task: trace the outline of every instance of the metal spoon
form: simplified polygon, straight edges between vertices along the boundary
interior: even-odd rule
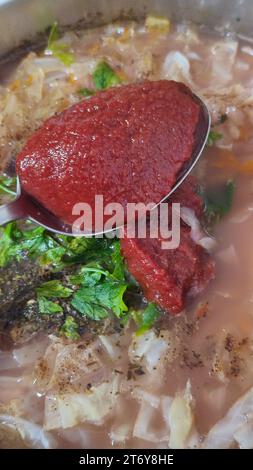
[[[20,183],[19,178],[17,178],[17,182],[16,197],[14,201],[0,207],[0,225],[3,225],[9,222],[20,219],[28,219],[36,224],[41,226],[50,231],[60,234],[64,234],[76,236],[83,236],[83,233],[73,231],[71,225],[64,223],[43,207],[34,199],[23,190]],[[211,123],[210,114],[206,105],[199,97],[195,95],[195,99],[199,102],[202,112],[202,118],[197,140],[190,160],[180,173],[176,182],[171,190],[154,208],[171,196],[171,195],[184,181],[197,163],[202,153],[207,141]],[[85,234],[86,236],[99,235],[105,232],[97,232],[95,233]]]

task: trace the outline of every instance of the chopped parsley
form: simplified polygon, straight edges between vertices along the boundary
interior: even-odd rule
[[[59,280],[50,280],[52,281],[45,282],[36,289],[37,294],[39,297],[54,298],[68,298],[72,293],[72,289],[69,288],[64,286]]]
[[[0,266],[4,267],[12,260],[20,261],[27,257],[33,259],[42,266],[46,265],[46,268],[51,270],[52,274],[60,272],[65,268],[72,270],[63,283],[58,279],[53,279],[37,286],[36,292],[40,314],[46,314],[63,313],[63,307],[59,303],[59,299],[68,299],[69,304],[82,316],[86,316],[95,320],[99,320],[113,314],[120,318],[124,317],[128,309],[123,299],[128,284],[125,279],[125,271],[124,262],[120,252],[120,244],[119,240],[73,237],[52,234],[41,227],[34,227],[29,223],[25,223],[23,229],[16,221],[1,229],[0,246]]]
[[[124,315],[128,310],[128,308],[124,302],[123,296],[128,286],[126,282],[118,279],[108,272],[102,270],[102,269],[87,267],[83,267],[80,271],[78,280],[81,286],[74,294],[71,304],[78,312],[94,320],[99,320],[107,317],[110,313],[114,313],[119,318],[124,317]]]
[[[73,237],[62,235],[56,235],[47,231],[42,227],[33,227],[30,222],[25,223],[23,229],[16,221],[8,224],[4,227],[0,228],[0,267],[6,266],[11,260],[15,259],[18,261],[25,256],[36,259],[39,264],[51,266],[56,271],[61,271],[64,266],[79,264],[85,264],[92,261],[103,261],[109,269],[123,270],[123,259],[118,254],[118,261],[116,258],[119,248],[119,241],[115,240],[78,237]]]
[[[152,328],[156,320],[160,317],[161,313],[161,312],[157,306],[153,303],[149,303],[147,307],[142,311],[132,312],[132,316],[137,326],[137,329],[136,334],[139,335],[143,334],[151,328]]]
[[[229,212],[232,206],[235,189],[235,185],[234,180],[229,180],[220,187],[208,190],[208,191],[201,187],[199,193],[202,198],[204,202],[204,221],[206,228],[210,229],[224,216]]]
[[[38,299],[38,303],[39,311],[41,315],[49,315],[54,314],[63,313],[63,308],[57,303],[50,300],[45,297],[41,296],[39,296]]]
[[[54,301],[48,299],[59,299],[68,298],[72,293],[72,289],[66,287],[58,280],[51,280],[42,284],[36,289],[39,311],[43,315],[47,315],[52,314],[63,313],[63,308],[58,303]]]
[[[16,177],[11,177],[4,174],[0,176],[0,196],[7,193],[8,194],[12,196],[15,196],[16,194]]]
[[[71,54],[69,45],[59,42],[58,43],[59,36],[58,27],[58,23],[54,22],[51,28],[48,39],[47,48],[52,54],[52,55],[60,60],[64,65],[69,66],[74,62],[74,57],[72,53]]]
[[[219,140],[223,138],[223,135],[220,133],[216,131],[211,130],[209,133],[207,141],[207,145],[209,146],[213,146]]]
[[[95,94],[95,90],[89,89],[85,87],[85,88],[80,89],[79,88],[78,93],[81,95],[85,97],[89,97]]]
[[[63,325],[60,330],[62,334],[63,334],[69,339],[74,341],[79,339],[80,337],[79,333],[78,332],[78,325],[77,323],[72,316],[68,315],[66,318]]]
[[[92,77],[93,81],[94,89],[87,88],[83,88],[79,89],[78,93],[85,97],[89,97],[95,94],[97,91],[106,89],[117,85],[121,83],[121,79],[110,66],[107,62],[103,61],[98,63],[93,72]]]
[[[92,75],[94,85],[97,91],[98,90],[103,90],[121,83],[121,79],[119,77],[110,66],[110,65],[105,62],[106,61],[101,61],[96,67]]]
[[[46,232],[44,228],[40,227],[31,228],[31,224],[25,224],[26,230],[20,228],[19,224],[17,222],[13,222],[0,229],[0,267],[3,267],[9,263],[12,259],[21,260],[26,255],[33,259],[37,259],[42,264],[47,264],[47,262],[51,264],[57,263],[61,260],[63,253],[62,247],[54,239],[50,234]]]

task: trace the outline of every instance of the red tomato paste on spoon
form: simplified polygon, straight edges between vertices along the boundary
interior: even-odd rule
[[[199,125],[201,124],[201,108],[194,96],[184,84],[163,80],[154,82],[145,82],[113,88],[95,95],[48,119],[29,139],[17,158],[16,167],[23,189],[41,204],[64,222],[73,223],[77,216],[72,214],[73,205],[80,202],[88,203],[94,212],[95,195],[104,195],[104,205],[111,202],[120,203],[125,208],[127,203],[157,203],[170,192],[180,171],[191,158]]]

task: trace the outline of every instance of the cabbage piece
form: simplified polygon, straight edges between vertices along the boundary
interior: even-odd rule
[[[191,388],[190,383],[188,380],[185,391],[182,393],[178,393],[173,400],[169,410],[169,418],[170,430],[169,447],[173,449],[181,449],[186,447],[187,438],[188,439],[193,428],[194,420],[192,409],[193,403],[193,399],[191,393]]]
[[[148,403],[153,407],[157,409],[160,405],[160,397],[151,393],[150,393],[143,389],[139,387],[135,387],[132,392],[132,396],[139,401],[142,402],[143,400]]]
[[[97,428],[93,429],[80,426],[76,427],[63,430],[57,430],[57,436],[64,440],[68,442],[68,447],[76,449],[90,449],[94,447],[94,442],[97,442],[101,435],[101,431]]]
[[[172,401],[171,397],[160,396],[150,393],[144,389],[137,388],[132,391],[132,396],[140,402],[140,408],[134,425],[133,436],[146,441],[156,443],[163,443],[167,446],[170,432],[169,423],[167,419],[168,412]]]
[[[169,413],[173,400],[173,398],[169,396],[162,396],[161,399],[161,407],[164,420],[168,428],[169,430],[170,428]]]
[[[49,387],[50,381],[54,379],[52,379],[56,365],[56,359],[59,354],[64,348],[64,343],[58,338],[53,335],[50,335],[51,344],[47,348],[43,357],[38,359],[35,365],[34,370],[34,382],[37,389],[40,393],[44,393]]]
[[[181,207],[180,212],[181,217],[184,222],[191,228],[191,237],[193,241],[197,244],[210,251],[217,245],[217,243],[214,238],[209,237],[205,236],[200,223],[198,219],[195,214],[194,210],[191,209],[186,207]]]
[[[123,424],[116,426],[111,429],[110,436],[111,440],[116,442],[119,443],[123,443],[130,438],[132,429],[131,430],[131,425],[127,423],[123,423]]]
[[[235,62],[238,48],[238,42],[236,41],[223,39],[222,41],[218,41],[212,44],[211,48],[212,64],[212,68],[211,77],[216,85],[224,85],[228,83],[232,78],[233,67]]]
[[[225,87],[217,86],[217,84],[214,86],[206,88],[208,89],[201,90],[201,94],[207,105],[210,112],[212,116],[212,123],[220,124],[220,115],[226,114],[230,118],[236,110],[241,110],[247,106],[251,106],[253,102],[253,95],[252,88],[246,88],[240,84],[236,84],[229,86]]]
[[[30,379],[27,377],[23,376],[17,376],[1,375],[0,378],[1,399],[1,403],[3,403],[8,402],[14,398],[19,398],[20,396],[21,395],[26,393],[29,385],[30,385],[28,381]]]
[[[102,362],[102,355],[98,352],[102,350],[97,340],[88,345],[81,342],[64,345],[59,348],[55,359],[55,363],[51,379],[48,385],[48,390],[53,389],[62,389],[62,384],[64,384],[64,391],[66,392],[75,390],[75,387],[80,388],[80,384],[84,389],[88,383],[95,385],[100,383],[107,378],[108,372],[108,367]]]
[[[154,407],[144,399],[141,403],[140,407],[134,427],[133,432],[133,437],[135,437],[152,443],[156,443],[167,442],[169,438],[169,432],[167,428],[163,428],[159,433],[154,425],[153,427],[152,421],[160,417],[158,409]]]
[[[85,392],[62,394],[50,394],[46,396],[45,401],[44,429],[49,430],[62,428],[64,429],[72,427],[85,422],[89,422],[96,425],[101,425],[110,413],[116,401],[116,397],[119,387],[119,380],[117,376],[113,378]]]
[[[6,432],[10,428],[15,430],[21,437],[25,443],[29,444],[30,447],[40,449],[48,449],[54,447],[53,443],[54,441],[51,435],[43,430],[42,427],[29,421],[22,418],[9,415],[0,415],[0,422],[2,426],[6,426]]]
[[[223,419],[220,420],[209,432],[203,444],[203,448],[219,449],[217,448],[225,449],[229,448],[235,445],[236,435],[238,439],[240,444],[240,429],[242,433],[243,426],[248,422],[253,419],[253,387],[238,400],[235,403],[229,410]]]
[[[33,365],[40,357],[44,355],[46,348],[48,344],[48,340],[46,339],[41,340],[40,338],[40,341],[35,341],[37,340],[24,344],[21,348],[15,349],[13,351],[13,357],[19,367],[25,367],[31,365]]]
[[[190,63],[187,57],[179,51],[171,51],[166,55],[165,60],[163,66],[162,74],[164,78],[171,80],[180,81],[185,81],[189,83],[192,83],[190,72]]]
[[[236,441],[241,449],[253,449],[253,417],[249,422],[245,423],[239,430],[234,433],[234,437]]]
[[[117,361],[121,355],[121,351],[120,347],[115,344],[119,341],[118,334],[114,334],[109,336],[107,335],[99,335],[99,339],[108,355],[112,361]]]
[[[0,349],[0,371],[2,374],[2,372],[10,369],[14,369],[19,366],[18,365],[12,354],[11,355],[9,351],[1,351]]]
[[[162,359],[169,348],[168,345],[168,341],[165,340],[166,336],[166,332],[163,333],[164,338],[158,337],[153,330],[150,330],[144,334],[140,336],[135,335],[129,349],[129,357],[132,362],[137,362],[142,360],[143,363],[149,372],[151,372],[161,363],[162,365]]]

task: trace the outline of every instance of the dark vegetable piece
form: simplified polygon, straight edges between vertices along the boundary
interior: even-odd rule
[[[234,194],[235,190],[235,184],[234,180],[228,180],[225,184],[220,187],[216,187],[211,190],[206,191],[203,187],[200,186],[199,193],[202,198],[204,202],[204,224],[208,230],[212,230],[213,226],[224,216],[230,211],[233,201]]]
[[[89,97],[95,94],[95,91],[87,88],[83,88],[79,90],[78,89],[78,93],[83,96],[85,97]]]

